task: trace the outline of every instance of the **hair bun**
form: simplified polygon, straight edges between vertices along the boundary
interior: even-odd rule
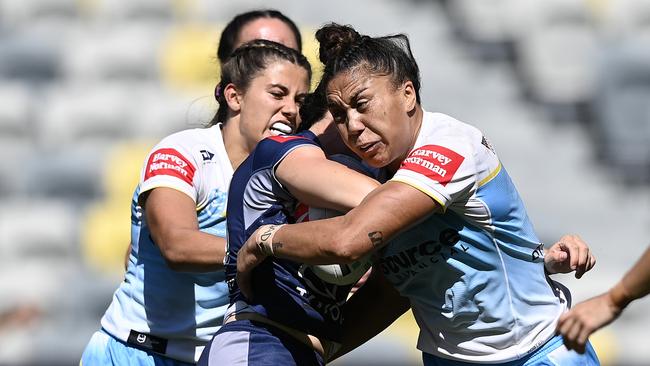
[[[316,38],[319,42],[319,58],[322,63],[326,64],[331,60],[339,57],[344,54],[346,50],[361,39],[361,35],[351,27],[334,23],[329,23],[318,30],[315,35]]]

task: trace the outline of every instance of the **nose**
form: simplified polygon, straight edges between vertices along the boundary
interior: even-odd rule
[[[298,104],[294,101],[296,100],[291,100],[287,97],[282,107],[281,111],[284,117],[291,121],[295,121],[296,118],[298,114]]]
[[[351,108],[347,112],[347,129],[350,136],[356,136],[360,135],[365,128],[365,126],[361,120],[360,115],[355,109]]]

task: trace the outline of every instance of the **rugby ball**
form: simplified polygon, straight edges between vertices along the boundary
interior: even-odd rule
[[[372,259],[370,253],[359,260],[351,263],[345,264],[311,265],[309,266],[315,275],[325,282],[341,286],[355,284],[368,270],[372,265]],[[309,221],[313,221],[342,215],[343,214],[335,210],[309,207]]]

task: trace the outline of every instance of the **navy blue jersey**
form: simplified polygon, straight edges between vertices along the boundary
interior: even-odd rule
[[[225,260],[226,280],[229,286],[231,307],[237,307],[230,312],[253,311],[282,324],[325,339],[336,341],[340,339],[338,332],[342,321],[341,306],[345,302],[351,286],[338,286],[324,282],[314,275],[308,267],[291,261],[270,257],[253,270],[253,284],[254,300],[246,299],[240,291],[235,281],[237,258],[237,253],[251,234],[262,225],[294,223],[301,210],[299,202],[276,178],[275,170],[279,163],[293,150],[299,148],[321,148],[317,138],[311,131],[304,131],[296,135],[276,136],[262,140],[251,154],[236,171],[231,182],[227,210],[228,247]]]

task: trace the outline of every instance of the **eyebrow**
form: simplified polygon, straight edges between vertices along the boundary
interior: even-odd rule
[[[360,94],[369,88],[365,87],[364,85],[363,87],[354,93],[350,99],[351,102],[356,102],[356,101],[358,98],[359,94]]]

